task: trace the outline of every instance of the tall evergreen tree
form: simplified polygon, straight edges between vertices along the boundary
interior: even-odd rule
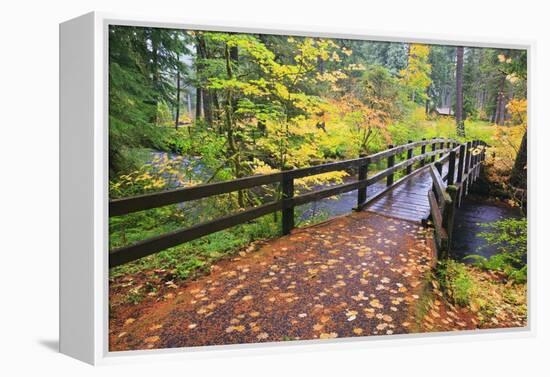
[[[465,136],[464,122],[463,113],[463,78],[464,56],[464,47],[460,46],[456,48],[456,57],[457,55],[456,64],[456,100],[455,113],[456,123],[457,135],[462,137]]]

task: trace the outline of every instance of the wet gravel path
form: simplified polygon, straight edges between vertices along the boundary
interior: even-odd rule
[[[386,217],[368,212],[360,212],[294,231],[291,235],[267,242],[257,251],[241,252],[238,257],[222,261],[213,266],[210,274],[181,285],[169,284],[167,293],[137,305],[112,309],[110,319],[110,351],[279,341],[377,335],[399,334],[413,331],[414,314],[426,272],[431,268],[433,247],[430,231],[415,223]]]

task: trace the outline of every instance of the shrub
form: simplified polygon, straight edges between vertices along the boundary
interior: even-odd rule
[[[444,291],[453,302],[464,307],[469,306],[474,295],[475,285],[467,271],[465,265],[452,260],[445,260],[447,261],[440,262],[436,271],[436,275]]]

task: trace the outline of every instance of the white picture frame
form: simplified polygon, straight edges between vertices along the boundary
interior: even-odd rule
[[[324,30],[305,26],[244,24],[183,19],[168,19],[92,12],[60,24],[60,352],[91,364],[103,364],[163,358],[218,357],[243,353],[262,354],[274,352],[293,352],[297,348],[304,350],[346,349],[350,347],[375,347],[400,342],[411,343],[469,341],[485,338],[495,339],[532,336],[535,332],[534,288],[535,269],[529,269],[528,286],[528,327],[517,329],[464,331],[452,336],[446,333],[337,339],[328,342],[315,340],[251,345],[234,345],[137,351],[108,352],[108,75],[108,25],[125,25],[238,32],[244,32],[389,41],[504,48],[528,49],[528,92],[532,93],[534,42],[524,40],[472,38],[463,39],[459,37],[339,29]],[[530,267],[537,262],[532,247],[532,225],[529,219],[529,244],[528,259]],[[534,128],[530,122],[528,129],[528,139],[533,140]],[[533,119],[533,106],[529,104],[529,119]],[[533,197],[534,186],[530,185],[529,197]],[[528,156],[533,156],[532,142]],[[528,218],[533,219],[532,206]]]

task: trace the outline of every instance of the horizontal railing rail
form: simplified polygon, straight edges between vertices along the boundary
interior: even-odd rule
[[[357,209],[361,209],[370,202],[401,182],[409,175],[425,166],[430,160],[434,161],[440,154],[439,162],[448,158],[448,153],[457,147],[458,142],[449,139],[435,138],[405,144],[395,147],[390,145],[388,149],[368,156],[304,168],[290,170],[264,175],[251,176],[230,181],[206,184],[125,198],[111,200],[109,204],[109,216],[114,217],[173,204],[181,203],[271,184],[280,184],[282,193],[281,200],[246,209],[239,212],[183,229],[164,234],[111,250],[109,257],[109,266],[112,268],[218,231],[242,224],[276,211],[282,211],[282,234],[288,234],[294,227],[294,207],[350,191],[358,190]],[[358,180],[294,196],[294,179],[349,169],[357,169]],[[386,178],[386,189],[367,199],[367,187]],[[368,177],[369,165],[383,160],[387,159],[387,168]],[[406,159],[396,164],[395,157],[407,151]],[[394,174],[404,170],[405,176],[394,183]],[[413,151],[417,148],[421,148],[421,153],[413,157]],[[432,150],[427,152],[425,148],[431,144]],[[413,169],[415,162],[417,167]]]

